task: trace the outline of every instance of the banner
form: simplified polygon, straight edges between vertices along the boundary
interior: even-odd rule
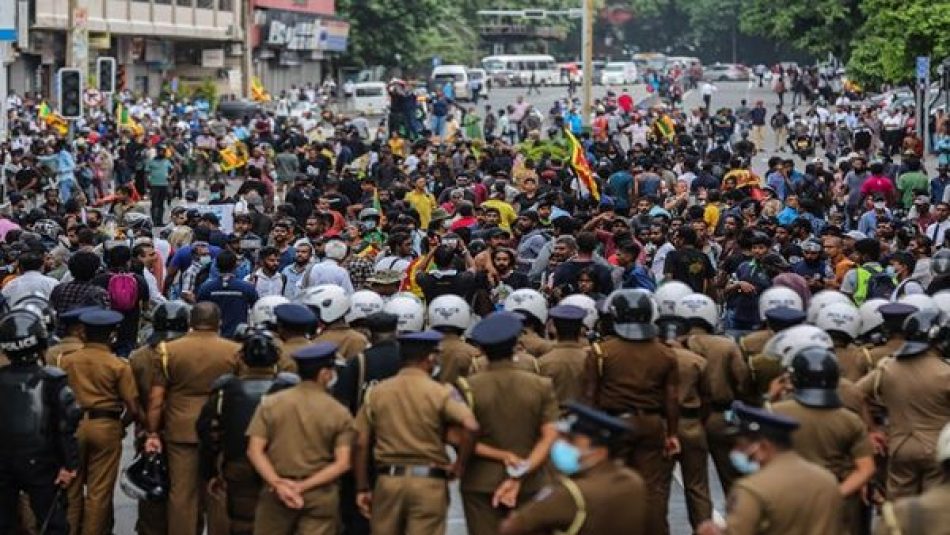
[[[222,232],[226,234],[233,232],[233,220],[235,204],[219,204],[215,205],[203,204],[189,205],[188,208],[198,210],[201,214],[212,213],[218,217],[219,221],[219,227]]]

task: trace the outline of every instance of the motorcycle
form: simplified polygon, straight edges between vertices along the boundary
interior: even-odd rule
[[[814,145],[814,141],[811,136],[803,135],[798,135],[792,142],[792,152],[804,160],[813,155],[815,147]]]

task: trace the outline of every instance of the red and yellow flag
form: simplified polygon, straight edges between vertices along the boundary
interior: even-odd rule
[[[574,170],[578,177],[582,192],[586,191],[595,201],[600,201],[600,195],[598,186],[586,157],[584,148],[568,128],[564,128],[564,133],[570,145],[570,165]]]

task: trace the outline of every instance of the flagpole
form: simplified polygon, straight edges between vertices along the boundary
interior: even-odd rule
[[[582,116],[583,126],[588,130],[591,126],[591,107],[592,101],[593,59],[593,0],[583,0],[582,37],[583,85],[582,92],[583,96],[582,105]]]

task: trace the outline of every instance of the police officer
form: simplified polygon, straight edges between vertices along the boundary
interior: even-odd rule
[[[792,447],[792,434],[799,426],[798,422],[783,415],[775,414],[736,401],[733,411],[736,421],[737,444],[732,456],[738,470],[747,475],[735,483],[727,501],[726,533],[752,533],[766,535],[807,535],[840,533],[840,513],[841,497],[835,476],[824,468],[802,458]],[[697,532],[701,535],[710,535],[724,533],[711,521],[706,521]]]
[[[333,342],[339,347],[338,355],[345,361],[355,357],[367,347],[368,341],[364,335],[346,324],[345,317],[350,307],[350,298],[341,286],[330,284],[325,284],[303,290],[298,299],[300,303],[309,307],[315,312],[321,326],[320,334],[313,339],[314,342]]]
[[[874,365],[871,354],[867,348],[859,346],[853,343],[859,334],[861,319],[858,309],[849,303],[833,303],[819,310],[815,324],[819,328],[827,332],[834,342],[834,348],[842,378],[855,382],[865,375]]]
[[[769,321],[769,312],[776,309],[791,309],[804,312],[803,303],[800,296],[789,288],[781,286],[774,286],[764,291],[759,299],[759,308],[760,320],[765,322],[765,327],[742,336],[738,342],[747,360],[761,352],[767,342],[777,331],[776,325]]]
[[[586,315],[586,311],[578,306],[568,305],[559,305],[550,309],[549,317],[556,333],[557,340],[552,349],[540,357],[538,361],[541,375],[550,378],[553,384],[558,403],[562,405],[568,401],[580,399],[582,394],[584,367],[590,348],[589,344],[580,340],[580,332],[584,325],[582,321]]]
[[[942,329],[937,331],[940,315],[932,311],[919,311],[909,316],[904,324],[903,345],[894,353],[894,357],[883,361],[858,383],[858,387],[872,400],[882,404],[888,412],[887,448],[890,455],[887,477],[887,497],[892,500],[918,494],[940,483],[942,475],[940,466],[931,455],[936,447],[939,431],[950,419],[950,366],[933,344],[942,340],[930,340],[930,333],[933,329],[944,340],[949,333]]]
[[[875,473],[872,447],[865,424],[858,415],[844,408],[838,393],[839,372],[835,352],[823,347],[813,346],[799,350],[793,357],[791,364],[791,381],[794,389],[793,398],[773,404],[772,410],[797,421],[800,427],[792,434],[793,449],[805,459],[824,467],[834,474],[839,482],[839,490],[844,499],[842,511],[842,524],[848,533],[859,535],[867,532],[861,490]]]
[[[428,308],[428,323],[430,328],[443,334],[438,361],[438,381],[449,384],[454,384],[459,377],[467,376],[471,370],[473,362],[480,356],[480,351],[464,340],[462,335],[472,322],[471,309],[467,302],[456,294],[445,294],[433,299]]]
[[[18,495],[21,491],[28,494],[33,515],[42,523],[48,518],[46,533],[60,535],[68,533],[66,509],[60,488],[65,487],[75,478],[79,462],[77,441],[75,437],[79,415],[79,409],[65,373],[55,368],[42,366],[38,363],[47,347],[47,332],[41,318],[26,310],[13,310],[0,319],[0,349],[11,363],[0,369],[0,401],[4,410],[0,412],[0,424],[3,430],[3,438],[0,442],[0,533],[14,533],[18,525],[17,516]]]
[[[299,380],[295,374],[274,371],[279,359],[279,349],[272,333],[262,329],[253,329],[247,333],[242,345],[240,357],[245,366],[237,375],[225,374],[214,382],[211,395],[203,408],[196,425],[200,442],[202,475],[211,482],[212,487],[219,487],[222,480],[227,491],[227,505],[230,533],[234,535],[252,534],[254,527],[254,513],[262,483],[246,456],[247,444],[245,433],[252,417],[263,396],[297,384]],[[307,313],[313,315],[306,307],[301,307]],[[222,470],[218,474],[219,461]]]
[[[236,358],[241,345],[218,335],[221,319],[220,310],[216,304],[209,302],[200,302],[191,309],[190,330],[186,335],[165,344],[167,353],[154,363],[147,421],[148,433],[144,450],[149,453],[165,451],[168,461],[170,484],[168,503],[168,533],[191,535],[202,532],[204,489],[200,476],[198,442],[195,424],[202,408],[210,395],[214,381],[219,377],[236,369]],[[208,529],[213,535],[225,531],[220,518],[213,516]]]
[[[774,338],[775,334],[803,323],[806,318],[806,314],[799,310],[788,307],[780,307],[766,311],[767,332],[771,335],[761,347],[756,343],[757,352],[751,354],[747,353],[750,374],[754,387],[754,399],[758,401],[769,398],[771,392],[778,388],[776,381],[783,378],[784,369],[781,362],[770,355],[764,354],[767,343]]]
[[[83,313],[97,307],[77,307],[61,314],[57,318],[65,333],[58,343],[52,346],[47,349],[44,361],[49,365],[61,367],[61,361],[63,357],[82,348],[84,344],[81,337],[83,327],[79,320],[79,316]]]
[[[626,463],[643,475],[648,487],[648,532],[654,534],[669,533],[667,512],[673,465],[671,457],[681,451],[677,436],[679,413],[679,383],[676,357],[668,347],[656,339],[658,331],[654,323],[658,311],[648,291],[636,289],[621,289],[613,292],[605,301],[604,313],[613,324],[613,335],[607,337],[601,345],[603,351],[588,358],[585,397],[603,411],[631,422],[634,429],[626,453]]]
[[[500,533],[506,535],[558,532],[585,535],[615,534],[644,535],[651,533],[647,527],[647,490],[643,480],[637,473],[613,461],[618,457],[619,445],[631,430],[627,422],[577,402],[570,402],[565,405],[567,413],[558,426],[562,433],[551,449],[550,457],[553,465],[564,477],[541,490],[533,500],[522,505],[501,524]]]
[[[129,361],[139,396],[139,404],[146,410],[149,402],[149,395],[153,382],[152,376],[156,365],[167,352],[164,343],[179,338],[188,331],[190,306],[183,301],[165,301],[157,306],[152,313],[153,332],[147,340],[147,344],[133,351],[130,355]],[[165,501],[151,500],[139,500],[136,530],[139,535],[165,535],[167,531],[167,516]],[[137,440],[136,447],[140,451],[145,444]]]
[[[911,305],[903,303],[887,303],[879,307],[878,311],[883,318],[882,331],[887,340],[881,345],[869,348],[873,363],[878,364],[883,358],[894,357],[896,352],[905,344],[905,333],[903,329],[906,319],[912,314],[917,312],[917,308]]]
[[[748,398],[751,391],[751,374],[737,344],[729,337],[714,334],[718,318],[718,310],[714,301],[706,295],[697,293],[683,297],[676,303],[675,314],[688,320],[690,329],[685,339],[685,347],[704,357],[707,361],[705,379],[708,391],[707,414],[704,425],[709,450],[724,492],[728,494],[732,484],[740,475],[729,460],[734,440],[727,432],[728,425],[724,416],[735,400]]]
[[[513,291],[505,300],[503,306],[506,311],[522,313],[524,320],[524,330],[519,340],[520,345],[527,353],[536,358],[548,352],[553,346],[553,342],[544,337],[548,313],[547,301],[539,291],[525,288]]]
[[[110,347],[116,329],[123,319],[122,314],[109,310],[90,310],[81,314],[79,320],[83,326],[84,348],[61,358],[61,366],[68,376],[70,385],[82,410],[77,435],[80,451],[79,471],[69,490],[69,519],[72,533],[97,535],[112,529],[113,494],[122,452],[122,440],[124,433],[123,408],[130,420],[140,423],[143,419],[137,389],[129,363],[117,357]]]
[[[248,458],[267,487],[258,499],[253,533],[260,535],[304,533],[320,535],[337,535],[339,528],[339,491],[337,481],[350,467],[350,456],[353,439],[352,417],[346,409],[330,395],[328,388],[336,379],[336,362],[338,346],[328,342],[319,342],[296,351],[293,356],[298,365],[300,384],[263,398],[247,428],[248,444]]]
[[[447,479],[462,475],[474,445],[474,435],[480,428],[471,412],[450,386],[443,385],[432,379],[432,371],[442,335],[433,331],[403,333],[399,338],[403,367],[396,376],[381,382],[368,391],[356,419],[358,437],[354,456],[357,487],[357,502],[362,513],[370,519],[373,533],[396,533],[412,535],[426,535],[445,532],[448,497]],[[450,465],[445,449],[444,436],[449,425],[460,425],[456,461]],[[375,435],[376,439],[372,447],[372,457],[375,461],[377,477],[374,487],[370,488],[369,471],[371,440]]]
[[[660,337],[670,348],[676,357],[679,377],[679,425],[677,433],[681,448],[679,460],[689,521],[694,530],[704,521],[712,517],[712,504],[710,496],[707,459],[709,451],[702,420],[704,412],[703,400],[707,398],[706,389],[706,372],[707,362],[703,357],[683,347],[680,341],[689,329],[688,320],[678,316],[666,315],[657,319],[656,323],[660,333]]]
[[[294,303],[277,305],[274,310],[279,357],[276,365],[280,371],[296,373],[296,364],[290,355],[312,343],[308,336],[315,328],[317,324],[317,317],[311,309],[303,305]]]
[[[529,499],[546,483],[543,471],[550,447],[557,436],[558,403],[550,380],[517,368],[512,361],[515,346],[522,331],[522,322],[518,314],[504,311],[489,314],[473,328],[470,339],[479,346],[489,361],[487,369],[476,375],[458,380],[463,395],[483,430],[474,456],[460,483],[468,531],[474,535],[496,535],[500,523],[512,507]]]
[[[947,506],[950,501],[950,424],[946,424],[939,435],[936,452],[936,462],[941,466],[942,478],[940,484],[932,487],[919,496],[909,497],[893,502],[886,502],[882,508],[882,521],[878,523],[875,535],[895,535],[921,533],[928,529],[935,533],[939,530],[945,530],[950,524],[950,510]]]

